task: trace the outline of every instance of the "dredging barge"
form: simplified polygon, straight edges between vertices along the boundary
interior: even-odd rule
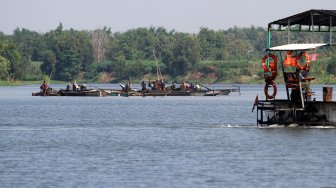
[[[38,92],[34,92],[33,91],[32,96],[82,96],[97,97],[101,97],[109,95],[109,93],[102,89],[96,88],[98,89],[87,88],[85,84],[81,85],[79,85],[75,82],[72,87],[70,83],[69,83],[66,88],[67,89],[62,89],[56,90],[52,88],[44,81],[42,85],[40,87],[41,90]]]
[[[259,100],[257,95],[254,105],[257,107],[257,126],[263,127],[273,125],[280,125],[287,126],[291,125],[306,126],[336,126],[336,102],[332,100],[332,87],[323,87],[323,101],[317,101],[311,96],[315,94],[310,88],[310,81],[316,79],[309,76],[310,62],[313,58],[307,52],[320,47],[329,47],[333,46],[332,41],[332,33],[336,25],[336,10],[310,10],[295,15],[272,22],[268,24],[268,36],[266,54],[262,59],[262,66],[264,70],[265,85],[264,92],[267,100]],[[290,44],[290,31],[305,32],[329,32],[330,38],[329,43],[292,44]],[[288,44],[274,47],[270,47],[271,35],[271,31],[288,31]],[[280,68],[283,74],[286,89],[287,99],[276,99],[277,89],[275,82],[278,72],[278,67]],[[273,88],[273,94],[269,94],[269,88]],[[278,57],[280,57],[280,67],[278,64]],[[283,54],[286,57],[283,59]]]

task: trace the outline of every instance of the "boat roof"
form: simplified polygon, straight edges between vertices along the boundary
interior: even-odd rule
[[[298,25],[305,26],[323,26],[332,27],[336,26],[336,10],[335,10],[312,9],[307,11],[297,14],[281,19],[271,22],[267,25],[270,29],[271,25],[288,26]]]
[[[329,45],[325,43],[307,43],[305,44],[289,44],[278,46],[272,47],[268,49],[265,50],[267,51],[305,51],[314,49],[320,47]]]

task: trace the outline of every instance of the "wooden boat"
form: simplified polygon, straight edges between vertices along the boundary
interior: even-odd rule
[[[60,89],[62,90],[59,90],[59,95],[62,96],[95,96],[100,97],[109,95],[108,94],[108,93],[101,89],[89,89],[77,91],[67,90]]]
[[[45,95],[42,90],[38,92],[34,92],[33,91],[32,96],[58,96],[60,95],[58,91],[53,89],[49,87],[50,88],[47,88]]]
[[[265,85],[264,92],[267,100],[259,100],[257,95],[252,111],[257,107],[257,126],[266,127],[271,125],[292,126],[290,125],[301,126],[336,126],[336,102],[332,100],[332,87],[323,87],[323,101],[318,101],[312,98],[313,93],[310,87],[310,81],[316,79],[308,75],[311,61],[310,56],[306,51],[314,50],[319,47],[328,47],[332,46],[332,31],[336,24],[336,10],[311,10],[275,21],[268,24],[268,40],[266,54],[262,60],[262,64],[264,71]],[[273,47],[270,46],[270,41],[271,31],[286,31],[290,37],[290,32],[330,32],[329,44],[325,43],[293,44],[289,44]],[[277,67],[279,67],[283,75],[286,91],[287,99],[280,99],[276,98],[277,90],[276,83]],[[273,93],[269,95],[269,88],[273,88]],[[279,66],[277,65],[279,57]],[[300,65],[304,62],[304,66]],[[283,54],[286,57],[283,59]]]
[[[226,89],[220,89],[212,90],[208,89],[204,90],[205,89],[199,90],[189,89],[181,90],[180,88],[176,89],[171,89],[170,87],[166,87],[165,90],[158,90],[160,89],[153,90],[137,91],[122,92],[119,96],[210,96],[227,95],[231,93],[232,92],[240,92],[240,88]]]
[[[221,90],[211,90],[213,91],[205,90],[196,91],[194,90],[169,90],[165,91],[161,90],[151,90],[142,94],[144,96],[212,96],[223,95],[227,95],[232,91],[229,89],[223,89]]]
[[[68,89],[64,89],[56,90],[49,87],[47,89],[45,93],[43,93],[42,89],[38,92],[34,92],[33,91],[32,96],[93,96],[100,97],[109,95],[109,93],[102,89],[87,89],[86,86],[85,87],[81,87],[76,90]]]
[[[119,83],[122,89],[122,94],[119,96],[208,96],[227,95],[232,92],[240,92],[240,87],[236,87],[231,89],[211,89],[201,84],[192,85],[192,87],[188,84],[182,81],[180,87],[176,89],[175,83],[169,87],[165,87],[165,83],[164,83],[160,68],[159,63],[156,58],[154,50],[153,55],[155,60],[157,64],[157,77],[156,82],[148,83],[148,87],[153,89],[146,89],[146,83],[143,81],[141,84],[142,90],[136,90],[131,88],[131,80],[125,85]],[[201,89],[200,85],[201,86],[206,89]]]
[[[143,81],[141,85],[142,90],[133,89],[131,86],[131,81],[129,78],[128,84],[124,85],[120,83],[119,84],[122,89],[118,93],[118,91],[111,92],[112,97],[113,96],[169,96],[208,96],[227,95],[233,92],[240,92],[240,87],[236,86],[235,88],[229,89],[211,89],[201,84],[190,85],[182,81],[179,87],[180,88],[176,88],[175,83],[170,86],[166,87],[161,73],[160,67],[155,55],[155,53],[153,50],[153,55],[155,60],[157,64],[157,77],[156,81],[152,82],[148,81],[148,87],[152,89],[146,88],[146,83]],[[204,89],[201,89],[201,85]]]

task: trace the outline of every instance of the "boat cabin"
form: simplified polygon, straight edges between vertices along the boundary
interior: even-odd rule
[[[310,87],[310,82],[319,78],[311,77],[309,73],[311,65],[311,61],[315,59],[317,54],[309,53],[318,48],[334,46],[332,41],[333,37],[333,33],[336,29],[336,10],[310,10],[302,13],[298,14],[272,22],[268,24],[268,33],[266,53],[262,60],[262,66],[264,73],[265,84],[264,91],[267,100],[259,100],[256,98],[255,104],[257,107],[257,126],[267,126],[275,124],[287,126],[295,124],[301,126],[336,126],[336,102],[332,101],[332,87],[327,87],[323,88],[324,101],[317,101],[313,98],[314,92]],[[329,42],[323,43],[291,43],[291,32],[329,32]],[[271,47],[271,31],[281,31],[288,32],[288,37],[287,44]],[[277,92],[276,77],[281,74],[285,84],[287,98],[279,100],[276,96]]]

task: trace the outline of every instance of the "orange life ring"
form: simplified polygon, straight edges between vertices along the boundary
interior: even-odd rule
[[[277,74],[277,65],[278,61],[275,55],[273,54],[266,54],[262,59],[262,66],[264,70],[264,78],[267,80],[274,80],[276,78]],[[269,68],[266,64],[266,60],[269,58],[270,58],[274,61],[270,61],[269,64]]]
[[[264,89],[264,92],[268,100],[269,99],[274,99],[277,93],[277,87],[273,80],[266,82]],[[270,85],[273,87],[273,93],[274,94],[270,95],[269,96],[268,89]]]
[[[278,61],[275,55],[273,54],[266,54],[262,59],[262,66],[265,72],[266,71],[271,71],[269,70],[270,68],[271,67],[267,67],[266,62],[267,59],[270,58],[274,61],[269,63],[270,65],[273,64],[277,65]]]
[[[309,71],[310,65],[310,55],[306,52],[303,52],[299,53],[299,54],[297,58],[297,67],[300,71],[301,70]],[[305,58],[305,64],[306,65],[302,66],[300,61],[302,56],[302,54]]]

